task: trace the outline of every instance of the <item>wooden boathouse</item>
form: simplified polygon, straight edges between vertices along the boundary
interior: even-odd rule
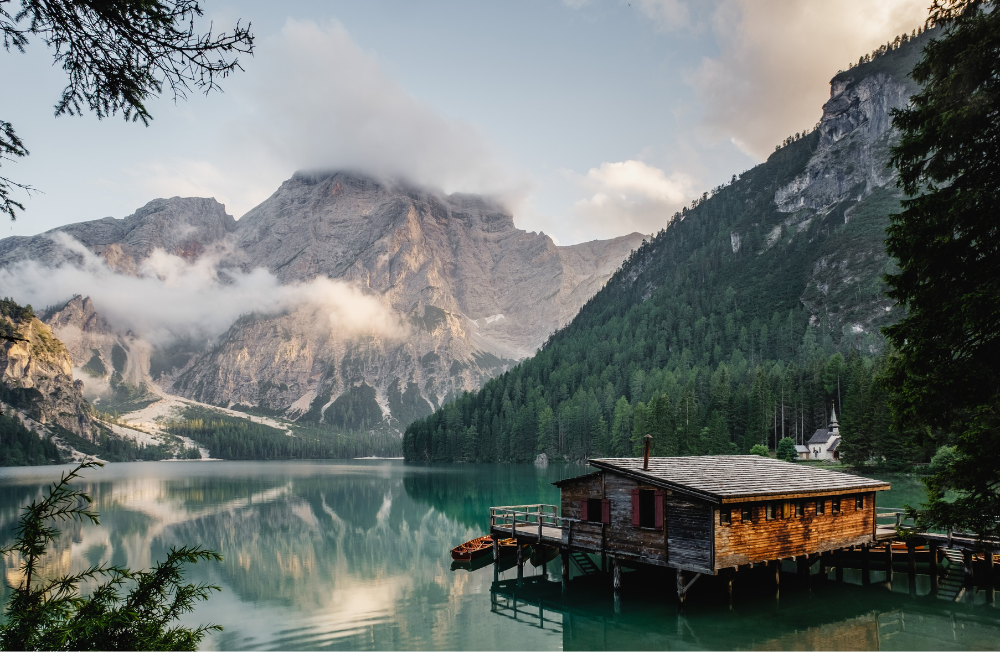
[[[588,461],[597,471],[554,483],[561,491],[560,505],[491,507],[491,532],[495,538],[513,536],[521,543],[558,548],[563,556],[563,575],[568,578],[571,555],[582,553],[600,555],[604,571],[611,560],[616,590],[620,585],[620,567],[649,565],[676,569],[678,597],[683,601],[688,588],[700,577],[739,567],[791,559],[811,563],[825,553],[875,544],[877,538],[875,505],[877,492],[891,488],[886,482],[753,455],[650,458],[611,458]]]

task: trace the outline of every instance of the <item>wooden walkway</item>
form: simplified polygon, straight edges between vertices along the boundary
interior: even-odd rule
[[[537,524],[531,523],[518,522],[516,525],[506,524],[495,525],[491,526],[491,534],[494,534],[523,539],[530,541],[532,540],[553,545],[558,545],[562,543],[563,537],[563,531],[561,527],[549,526],[543,524],[540,530]]]

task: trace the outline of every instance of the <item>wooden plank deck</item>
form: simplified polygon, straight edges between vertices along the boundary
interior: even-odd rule
[[[500,534],[510,537],[519,537],[531,540],[537,540],[538,536],[538,525],[534,523],[517,523],[515,533],[510,524],[505,524],[495,525],[491,527],[491,533]],[[542,541],[550,543],[558,544],[562,542],[562,529],[557,527],[543,525],[542,530]]]

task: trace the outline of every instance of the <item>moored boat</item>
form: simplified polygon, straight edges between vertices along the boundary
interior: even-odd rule
[[[491,536],[487,535],[466,542],[452,549],[451,554],[454,561],[470,561],[486,555],[492,553],[493,540]]]

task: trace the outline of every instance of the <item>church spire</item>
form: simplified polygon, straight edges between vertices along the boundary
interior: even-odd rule
[[[830,426],[830,430],[832,434],[839,434],[839,427],[835,410],[835,408],[831,408]]]

